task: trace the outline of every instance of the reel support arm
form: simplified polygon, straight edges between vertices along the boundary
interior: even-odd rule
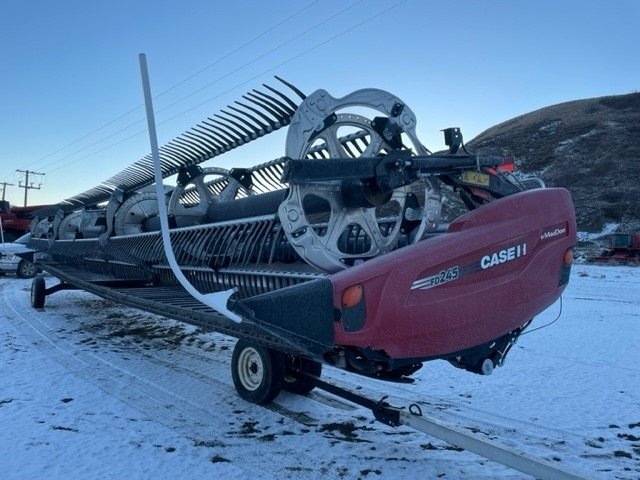
[[[293,159],[287,161],[283,175],[283,181],[292,184],[303,184],[307,185],[338,181],[342,182],[342,196],[346,205],[353,208],[370,208],[384,204],[395,189],[408,185],[426,176],[450,176],[487,167],[492,168],[499,167],[504,161],[503,157],[491,156],[461,155],[430,155],[412,156],[409,150],[394,150],[383,157],[359,157],[357,162],[350,158],[339,158],[321,159],[312,161]],[[498,197],[513,193],[517,190],[512,184],[502,181],[497,177],[485,175],[481,178],[488,181],[482,187]],[[464,177],[459,182],[465,184]]]

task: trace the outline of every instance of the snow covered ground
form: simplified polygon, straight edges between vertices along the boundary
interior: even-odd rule
[[[403,427],[396,429],[374,422],[370,413],[320,391],[301,398],[284,393],[268,408],[247,403],[236,396],[228,367],[234,340],[110,303],[84,292],[64,291],[47,298],[44,310],[34,311],[29,304],[30,281],[0,276],[0,477],[4,479],[194,479],[198,478],[253,479],[406,479],[519,479],[527,476]],[[485,378],[458,370],[443,362],[432,362],[419,371],[414,385],[387,384],[326,368],[324,377],[377,398],[388,394],[393,405],[419,404],[426,413],[596,478],[640,479],[640,268],[575,265],[559,319],[549,327],[522,336],[504,366]],[[559,302],[535,320],[532,329],[553,321],[561,310]]]

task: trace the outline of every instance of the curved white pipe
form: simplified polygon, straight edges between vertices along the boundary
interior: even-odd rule
[[[167,208],[164,199],[165,194],[156,134],[152,100],[145,54],[140,54],[139,58],[145,102],[146,114],[154,168],[155,184],[161,228],[161,232],[164,249],[168,262],[176,278],[186,291],[200,302],[208,306],[233,321],[239,323],[243,318],[227,309],[228,298],[236,291],[234,289],[206,294],[200,293],[189,281],[184,275],[177,262],[171,246],[169,231]]]

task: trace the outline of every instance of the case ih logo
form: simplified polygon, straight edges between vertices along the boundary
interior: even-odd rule
[[[474,261],[468,264],[460,266],[456,265],[442,270],[432,275],[421,278],[413,282],[411,286],[411,290],[424,290],[438,287],[463,278],[467,276],[492,267],[503,264],[524,256],[527,254],[527,243],[525,242],[485,255],[481,258],[480,262]]]
[[[483,270],[511,261],[526,255],[527,247],[527,243],[523,243],[510,247],[506,248],[488,255],[483,256],[480,261],[480,265]]]

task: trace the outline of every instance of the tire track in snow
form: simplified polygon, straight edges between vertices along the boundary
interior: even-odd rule
[[[41,319],[42,311],[34,311],[28,303],[28,295],[21,302],[18,296],[10,297],[3,293],[3,309],[13,315],[12,326],[39,349],[74,374],[95,385],[108,394],[117,398],[144,415],[201,444],[225,444],[224,456],[253,478],[270,479],[275,475],[290,476],[292,465],[269,465],[271,471],[266,471],[260,451],[277,449],[279,455],[305,464],[305,478],[339,478],[331,473],[342,466],[328,461],[328,469],[318,460],[275,439],[265,444],[256,439],[256,455],[238,457],[233,454],[234,444],[242,444],[243,426],[251,423],[252,416],[237,413],[247,405],[237,406],[240,402],[232,388],[210,377],[204,384],[195,371],[185,375],[186,369],[165,363],[164,367],[150,361],[140,363],[141,368],[134,371],[132,362],[119,357],[117,353],[102,351],[98,354],[79,347],[67,340],[53,329]],[[220,441],[219,425],[212,425],[212,420],[217,418],[237,419],[238,425],[225,424],[225,430],[237,431],[238,441],[227,435]],[[193,392],[195,398],[217,400],[216,408],[206,408],[180,392]],[[47,320],[64,321],[56,315],[47,313]],[[171,385],[161,384],[158,379],[168,380]],[[308,465],[316,465],[315,471],[308,471]]]
[[[194,430],[205,444],[209,441],[215,444],[220,432],[210,428],[209,420],[218,416],[237,417],[239,410],[251,410],[249,414],[254,413],[256,406],[238,402],[228,371],[229,351],[218,352],[208,357],[197,345],[180,343],[172,349],[150,343],[142,344],[104,335],[98,346],[97,361],[106,363],[101,372],[100,380],[109,394],[114,381],[112,377],[114,372],[124,384],[120,392],[126,402],[135,402],[137,410],[150,414],[152,418],[193,439]],[[499,423],[486,420],[488,412],[432,395],[426,396],[420,392],[422,406],[430,407],[429,415],[466,428],[476,429],[491,438],[506,439],[517,445],[536,443],[549,454],[551,447],[557,454],[559,449],[548,429],[532,423],[511,419],[505,423],[500,415],[491,414]],[[73,336],[77,343],[67,342],[64,354],[87,359],[86,364],[93,365],[97,353],[85,351],[88,346],[77,341],[77,332],[58,327],[60,323],[69,327],[69,322],[52,309],[47,314],[47,321],[54,320],[58,325],[48,325],[40,318],[34,319],[33,326],[60,347],[59,340],[67,335]],[[283,403],[289,405],[311,400],[326,410],[328,418],[338,416],[337,420],[353,419],[359,412],[369,416],[368,411],[351,406],[322,392],[314,392],[307,397],[291,402],[285,399]],[[361,392],[374,398],[383,396],[379,393],[381,386],[391,394],[390,401],[396,405],[407,405],[407,398],[416,397],[417,391],[406,386],[385,384],[378,381],[355,377],[362,386]],[[403,437],[415,443],[435,440],[409,432],[370,428],[361,418],[355,422],[357,426],[373,433],[362,435],[363,442],[373,438],[377,442],[381,440],[401,446]],[[326,462],[313,472],[298,472],[303,478],[327,478],[328,470],[342,472],[340,463]],[[353,375],[327,368],[326,377],[331,381],[352,386]],[[269,441],[268,448],[277,446],[283,456],[294,458],[301,457],[301,452],[290,448],[283,450],[277,442]],[[206,408],[199,402],[194,403],[193,398],[210,399],[212,404],[223,399],[224,407]],[[259,478],[264,472],[262,461],[254,460],[250,472]],[[143,359],[147,371],[142,376],[130,363]],[[131,389],[139,396],[147,395],[149,388],[161,391],[149,399],[132,398]],[[32,311],[26,294],[19,307],[24,311]],[[170,389],[158,379],[171,379]],[[316,459],[303,461],[305,465],[318,464]],[[277,472],[286,477],[292,473],[281,469]],[[186,398],[178,392],[190,392],[192,398]],[[235,466],[247,460],[233,458]],[[287,409],[278,402],[274,410]],[[114,347],[117,351],[105,351],[109,346]],[[539,436],[533,435],[532,429],[540,432]],[[225,441],[230,449],[235,443]],[[561,437],[569,432],[559,431]],[[137,317],[144,320],[146,313]],[[582,442],[585,437],[576,435]],[[392,460],[404,460],[400,457]]]

